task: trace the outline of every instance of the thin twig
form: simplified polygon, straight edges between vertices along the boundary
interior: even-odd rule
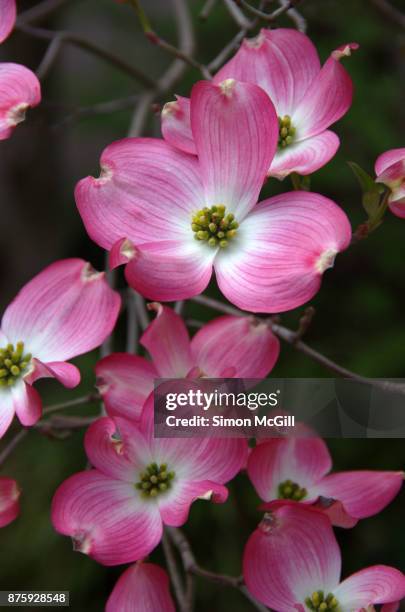
[[[137,348],[139,335],[138,331],[138,313],[136,301],[136,294],[133,289],[129,288],[127,292],[127,322],[126,345],[126,351],[129,353],[137,353]]]
[[[166,532],[164,532],[162,540],[162,545],[167,566],[173,587],[177,602],[181,611],[182,612],[188,612],[186,605],[184,589],[178,570],[172,547],[171,542]]]
[[[28,429],[23,428],[13,437],[4,449],[0,454],[0,467],[17,446],[24,438],[28,432]]]
[[[69,408],[76,407],[85,404],[94,402],[100,399],[99,395],[96,393],[92,393],[85,396],[80,397],[75,399],[64,402],[59,403],[48,406],[43,409],[43,416]]]
[[[30,26],[17,19],[16,29],[28,35],[44,40],[53,40],[56,38],[60,39],[62,43],[68,43],[76,46],[99,57],[112,65],[146,87],[150,88],[155,86],[155,82],[150,77],[146,75],[131,63],[119,57],[110,51],[90,40],[77,34],[66,31],[56,31]]]
[[[132,108],[139,98],[139,93],[126,97],[83,107],[75,108],[71,113],[67,115],[59,122],[53,125],[54,128],[59,128],[80,119],[90,118],[94,116],[118,112]]]
[[[22,23],[32,23],[37,21],[46,17],[56,10],[64,4],[67,3],[67,0],[44,0],[32,8],[31,8],[19,14],[18,20]]]
[[[240,3],[246,10],[260,19],[269,23],[273,22],[277,19],[282,15],[292,9],[297,2],[297,0],[287,0],[281,4],[283,5],[271,13],[267,13],[250,5],[246,0],[238,0]]]
[[[46,77],[56,60],[60,50],[63,44],[63,38],[57,35],[50,43],[44,56],[43,57],[41,62],[36,71],[38,79],[42,81]]]
[[[149,326],[150,322],[148,311],[146,307],[145,300],[140,294],[136,292],[135,295],[135,302],[138,315],[138,318],[140,326],[143,331]]]
[[[229,13],[234,20],[238,27],[242,29],[249,29],[251,25],[250,21],[249,21],[244,14],[233,0],[223,0],[226,7]]]
[[[183,532],[179,528],[167,527],[167,531],[173,543],[179,551],[183,564],[186,573],[204,578],[212,582],[237,589],[250,600],[257,610],[261,612],[267,612],[268,608],[259,603],[247,590],[244,584],[242,575],[237,577],[212,572],[199,566],[196,560],[190,544]]]
[[[175,303],[174,309],[177,314],[181,315],[184,309],[185,304],[185,300],[180,300]]]
[[[389,20],[394,24],[399,26],[405,29],[405,14],[400,11],[395,7],[387,0],[370,0],[373,5],[378,9],[383,16]]]
[[[305,33],[307,28],[306,20],[296,8],[288,8],[286,13],[288,18],[294,23],[297,29],[301,32]],[[288,4],[288,0],[279,0],[280,7],[284,7]]]
[[[199,14],[199,18],[204,21],[204,20],[208,19],[209,16],[211,12],[215,6],[218,0],[206,0],[205,4],[201,10]]]

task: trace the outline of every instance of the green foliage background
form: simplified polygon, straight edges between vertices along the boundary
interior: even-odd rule
[[[98,157],[106,144],[127,134],[131,110],[62,122],[74,108],[135,94],[138,88],[130,79],[72,47],[66,47],[44,84],[44,103],[17,132],[10,142],[1,143],[0,153],[12,187],[1,203],[3,219],[13,219],[6,210],[21,212],[21,227],[6,227],[14,237],[28,225],[21,249],[1,248],[3,268],[16,274],[1,277],[1,300],[4,305],[27,279],[53,259],[80,255],[103,267],[103,253],[88,240],[74,205],[73,186],[79,178],[98,171]],[[358,186],[346,162],[353,159],[372,173],[375,157],[385,150],[403,145],[403,82],[405,38],[399,27],[381,14],[369,0],[304,0],[300,8],[308,23],[308,31],[324,61],[332,49],[345,42],[358,41],[361,49],[345,62],[357,89],[351,112],[334,127],[343,141],[336,157],[312,178],[312,188],[341,203],[355,227],[364,219]],[[343,365],[366,376],[401,377],[405,374],[404,278],[405,222],[387,213],[384,223],[372,236],[338,257],[334,270],[327,273],[321,291],[312,302],[318,312],[307,337],[309,343]],[[0,589],[70,589],[72,610],[100,611],[122,568],[103,568],[87,557],[72,552],[70,541],[54,533],[49,520],[50,501],[57,484],[86,464],[80,432],[59,441],[31,432],[2,469],[2,474],[16,477],[23,489],[21,517],[1,532]],[[244,474],[232,482],[230,499],[226,505],[194,504],[186,530],[201,565],[223,573],[239,574],[243,545],[260,518],[257,497]],[[129,8],[107,0],[73,0],[48,22],[47,27],[73,29],[105,45],[153,76],[158,76],[171,59],[146,42]],[[344,575],[373,563],[386,563],[405,569],[404,493],[379,516],[363,521],[353,530],[336,532],[342,547]],[[405,449],[404,440],[328,440],[336,469],[403,469]],[[199,60],[209,62],[237,30],[220,1],[206,24],[197,20],[202,1],[189,0],[196,29]],[[197,610],[253,610],[239,593],[197,580]],[[98,357],[95,353],[76,360],[84,375],[80,388],[71,393],[51,382],[39,384],[47,404],[87,393],[94,385],[93,367]],[[20,61],[35,69],[46,46],[17,32],[2,49],[2,59]],[[327,371],[285,345],[273,376],[327,376]],[[151,0],[144,3],[156,30],[165,38],[176,41],[170,2]],[[186,95],[199,75],[191,69],[167,99],[175,93]],[[292,188],[288,181],[270,180],[263,191],[263,197]],[[190,304],[185,312],[194,318],[211,319],[215,314]],[[285,325],[296,326],[303,308],[281,317]],[[148,134],[159,135],[158,119],[149,120]],[[115,347],[122,350],[124,330],[120,327]],[[90,414],[94,407],[83,407],[71,413]],[[162,563],[160,550],[153,553],[150,558]],[[290,22],[283,17],[278,24],[290,27]],[[37,3],[20,2],[21,9]]]

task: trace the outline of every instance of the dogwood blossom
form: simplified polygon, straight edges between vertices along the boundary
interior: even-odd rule
[[[280,28],[270,30],[264,28],[256,38],[244,40],[237,53],[214,77],[215,84],[230,78],[258,85],[269,95],[276,109],[279,125],[279,133],[277,150],[268,170],[268,175],[281,179],[293,172],[305,175],[314,172],[327,163],[335,154],[339,146],[339,137],[327,128],[343,116],[351,106],[353,94],[353,84],[348,74],[339,61],[359,47],[354,42],[335,49],[322,67],[315,47],[306,35],[296,30]],[[191,126],[190,113],[190,100],[178,96],[177,101],[167,103],[162,112],[162,133],[167,142],[188,153],[197,154],[197,149]]]
[[[9,35],[14,27],[16,19],[16,0],[0,0],[0,43],[2,43]]]
[[[332,467],[332,459],[325,443],[320,437],[288,437],[269,440],[256,446],[250,453],[247,466],[247,472],[259,496],[266,502],[278,499],[294,500],[306,504],[316,504],[328,514],[335,525],[352,527],[358,520],[376,514],[389,504],[398,493],[403,483],[404,475],[403,471],[352,471],[328,474]],[[262,505],[262,509],[270,508],[272,503]]]
[[[19,504],[20,490],[16,481],[13,479],[6,477],[0,477],[0,527],[4,527],[13,521],[18,516],[20,509]]]
[[[315,612],[359,612],[377,604],[393,604],[405,597],[405,576],[397,569],[383,565],[376,565],[362,570],[340,582],[341,568],[341,553],[328,518],[318,511],[308,506],[292,502],[285,504],[275,502],[272,509],[249,539],[244,552],[243,567],[243,574],[248,589],[258,600],[277,612],[304,612],[309,610]]]
[[[292,309],[306,302],[318,291],[323,272],[333,265],[336,254],[347,247],[351,238],[350,225],[344,212],[332,201],[318,194],[298,191],[283,194],[256,204],[268,168],[276,150],[278,138],[278,121],[273,105],[264,91],[255,85],[228,79],[217,85],[202,80],[194,86],[191,99],[191,124],[199,159],[176,150],[159,139],[125,139],[108,146],[101,158],[102,171],[99,178],[88,177],[79,182],[75,191],[77,205],[87,230],[93,240],[111,252],[111,265],[127,263],[125,272],[128,283],[143,295],[151,299],[167,301],[186,298],[200,293],[207,287],[214,268],[219,286],[226,297],[240,308],[254,312],[277,312]]]
[[[385,185],[392,191],[388,197],[389,207],[392,212],[398,217],[405,218],[405,148],[396,148],[388,151],[380,155],[375,162],[376,181]]]
[[[106,284],[104,273],[95,272],[88,263],[80,259],[67,259],[53,263],[25,285],[5,311],[0,325],[0,437],[8,428],[15,413],[24,426],[33,425],[41,416],[42,405],[39,393],[32,385],[38,378],[54,377],[69,389],[80,383],[80,374],[77,368],[65,361],[99,346],[112,331],[120,309],[120,296]]]
[[[247,441],[242,439],[203,439],[153,438],[153,395],[145,405],[139,425],[125,419],[101,418],[91,425],[85,436],[86,453],[94,469],[84,471],[72,476],[62,484],[56,492],[52,504],[52,522],[58,532],[72,537],[75,549],[88,555],[105,565],[113,565],[135,561],[148,555],[160,542],[164,525],[179,526],[186,522],[191,504],[197,499],[202,498],[221,503],[227,499],[227,490],[223,485],[237,474],[246,461]]]
[[[265,378],[274,366],[278,358],[280,347],[279,342],[266,323],[245,317],[225,316],[220,317],[203,326],[190,341],[187,329],[181,317],[170,308],[153,302],[148,307],[157,313],[155,320],[151,322],[140,341],[152,357],[152,362],[140,356],[126,353],[114,353],[100,360],[96,366],[97,386],[110,416],[121,416],[133,419],[139,418],[145,401],[153,389],[155,378],[210,377],[229,378],[233,377],[250,378]]]
[[[117,582],[106,604],[106,612],[151,612],[155,611],[164,612],[175,612],[175,606],[169,588],[169,578],[166,572],[161,568],[155,564],[142,562],[138,562],[126,569]]]
[[[26,112],[29,107],[34,107],[40,103],[41,99],[41,90],[39,81],[35,74],[23,65],[12,63],[0,63],[0,141],[9,138],[15,128],[20,122],[24,121]]]

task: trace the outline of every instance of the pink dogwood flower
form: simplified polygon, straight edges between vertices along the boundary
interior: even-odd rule
[[[405,576],[397,569],[383,565],[376,565],[362,570],[340,582],[341,568],[341,553],[328,518],[313,508],[295,503],[281,505],[276,502],[270,514],[265,517],[257,529],[250,537],[245,548],[243,562],[243,575],[249,591],[260,601],[276,612],[304,612],[309,610],[315,612],[352,612],[373,609],[374,604],[392,604],[401,600],[405,595]]]
[[[398,217],[405,218],[405,148],[397,148],[386,152],[380,155],[377,159],[375,165],[376,181],[385,185],[392,191],[388,197],[389,207],[392,212]]]
[[[328,514],[333,524],[345,527],[352,527],[359,520],[376,514],[388,505],[398,493],[403,483],[404,475],[403,471],[352,471],[328,474],[332,467],[332,460],[325,442],[319,437],[289,437],[270,440],[256,446],[250,453],[247,466],[248,475],[258,494],[266,503],[279,499],[292,500],[306,504],[316,504]],[[270,508],[272,503],[263,505],[262,509]]]
[[[17,124],[24,121],[26,112],[29,107],[34,107],[40,103],[41,99],[41,90],[39,81],[35,74],[30,70],[24,66],[13,63],[0,63],[0,141],[9,138]]]
[[[350,77],[340,63],[340,59],[351,54],[359,46],[354,42],[336,49],[322,67],[316,50],[308,37],[297,30],[280,28],[269,30],[264,28],[255,39],[245,39],[237,53],[214,77],[214,84],[230,78],[258,85],[269,95],[276,109],[279,125],[278,147],[268,170],[268,175],[281,179],[293,172],[305,175],[314,172],[327,163],[335,154],[339,146],[339,137],[327,128],[343,116],[352,105],[353,87]],[[162,113],[162,133],[167,142],[188,153],[194,154],[198,152],[190,121],[190,100],[178,96],[177,101],[166,104]]]
[[[243,309],[255,312],[278,312],[292,309],[309,300],[319,289],[323,272],[332,265],[336,254],[347,247],[351,238],[350,225],[344,212],[332,201],[318,194],[297,191],[280,195],[256,204],[268,168],[277,146],[278,122],[272,103],[264,91],[255,85],[229,79],[217,85],[202,80],[194,86],[191,99],[191,119],[193,135],[199,159],[176,150],[162,140],[137,138],[119,141],[107,147],[101,158],[102,171],[99,178],[88,177],[79,182],[75,191],[77,205],[89,235],[97,243],[111,252],[111,265],[127,263],[125,272],[128,283],[149,299],[166,301],[187,298],[202,292],[208,284],[214,268],[220,289],[229,300]]]
[[[16,19],[16,0],[0,0],[0,43],[2,43],[9,35],[13,29]]]
[[[75,550],[85,553],[104,565],[113,565],[132,562],[148,555],[160,542],[164,525],[179,526],[186,522],[191,504],[197,499],[202,498],[221,503],[227,499],[227,490],[223,485],[234,477],[245,463],[247,452],[247,441],[242,439],[203,439],[153,438],[153,396],[151,395],[145,405],[139,426],[127,419],[102,417],[91,425],[85,436],[85,446],[87,455],[94,468],[72,476],[59,487],[52,502],[52,522],[58,532],[72,537]]]
[[[148,327],[139,341],[148,351],[152,358],[152,362],[140,356],[126,353],[114,353],[100,360],[96,366],[97,386],[110,416],[120,416],[132,419],[139,419],[143,405],[154,387],[154,379],[161,378],[205,377],[214,378],[218,377],[265,378],[274,366],[278,358],[280,347],[279,341],[274,335],[267,324],[247,317],[222,316],[203,326],[190,341],[187,329],[181,317],[170,308],[153,302],[149,307],[157,313],[156,318]]]
[[[138,562],[126,569],[117,582],[106,604],[106,612],[175,612],[175,606],[169,588],[169,578],[167,574],[163,569],[156,565],[151,563]]]
[[[14,521],[19,514],[20,510],[19,501],[20,494],[21,492],[15,480],[7,477],[0,477],[0,527],[3,527]]]
[[[5,311],[0,325],[0,437],[8,428],[15,413],[24,426],[33,425],[41,416],[42,406],[39,394],[32,385],[38,378],[54,377],[69,389],[80,383],[80,374],[77,368],[65,361],[91,350],[100,345],[113,329],[120,309],[120,295],[111,289],[106,282],[104,273],[95,272],[89,264],[80,259],[67,259],[53,263],[25,285]]]

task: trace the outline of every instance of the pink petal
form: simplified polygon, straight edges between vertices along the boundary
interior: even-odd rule
[[[163,496],[158,501],[160,513],[164,524],[171,526],[178,527],[182,525],[187,521],[191,504],[198,499],[203,499],[210,500],[216,503],[223,503],[227,500],[228,494],[228,490],[224,486],[209,480],[199,482],[182,482],[178,484],[174,482],[173,487],[173,492]]]
[[[351,106],[353,94],[353,84],[351,78],[340,62],[341,58],[351,54],[351,51],[358,48],[358,44],[352,43],[347,45],[341,50],[334,51],[324,65],[318,75],[313,81],[302,100],[295,110],[292,116],[292,124],[297,128],[297,139],[300,140],[320,134],[344,115]]]
[[[156,311],[156,318],[150,324],[142,336],[140,342],[147,350],[151,356],[158,373],[158,377],[165,378],[180,378],[184,377],[194,364],[191,355],[189,334],[185,325],[181,317],[170,308],[157,303],[149,304],[149,309]]]
[[[12,394],[15,412],[22,425],[27,426],[31,426],[37,422],[40,418],[42,413],[42,402],[38,391],[31,386],[22,381],[13,387],[12,388]]]
[[[199,294],[206,288],[212,275],[212,263],[216,254],[215,250],[192,239],[192,241],[175,242],[171,241],[166,241],[144,244],[138,249],[136,257],[126,266],[125,274],[128,284],[146,298],[159,301],[172,301],[189,298]],[[190,228],[190,237],[192,232]]]
[[[296,191],[277,196],[260,203],[241,224],[234,242],[226,251],[222,250],[215,262],[215,271],[220,289],[231,302],[241,308],[253,312],[281,312],[295,308],[303,304],[313,297],[319,289],[323,271],[332,266],[336,254],[348,247],[351,239],[351,229],[346,214],[332,201],[318,194]]]
[[[177,100],[164,105],[161,116],[161,124],[162,134],[167,143],[184,152],[195,155],[197,153],[191,129],[190,110],[190,99],[180,96],[176,96]]]
[[[126,238],[137,246],[146,242],[181,239],[186,236],[193,241],[193,233],[190,228],[192,214],[202,206],[203,194],[197,159],[175,150],[163,141],[158,139],[128,138],[114,143],[107,147],[102,154],[100,162],[101,173],[99,178],[87,177],[77,184],[75,192],[76,202],[89,236],[102,247],[109,249],[119,240]]]
[[[313,507],[323,512],[329,519],[332,525],[344,528],[352,528],[357,524],[359,519],[355,518],[348,514],[342,502],[328,498],[320,497],[313,505]]]
[[[116,583],[106,605],[106,612],[175,612],[175,606],[170,593],[168,576],[164,570],[158,566],[150,563],[138,562],[125,570]]]
[[[40,83],[34,73],[24,66],[12,63],[0,63],[0,140],[8,139],[16,125],[25,119],[25,113],[28,108],[38,105],[41,99]],[[3,33],[8,30],[7,24]],[[0,4],[0,20],[2,8]],[[2,29],[0,24],[0,37]]]
[[[328,518],[310,507],[295,502],[288,504],[275,504],[270,516],[265,516],[260,526],[250,537],[245,548],[243,562],[243,573],[246,584],[253,596],[266,605],[280,612],[294,611],[296,604],[304,604],[305,599],[315,591],[322,590],[326,593],[331,592],[339,582],[341,563],[340,551]]]
[[[154,365],[141,356],[124,353],[114,353],[100,360],[96,366],[97,387],[102,397],[109,416],[121,416],[135,421],[139,419],[144,402],[153,389],[153,381],[158,375]]]
[[[19,499],[21,492],[15,480],[7,477],[0,477],[0,527],[4,527],[13,521],[20,513]]]
[[[391,166],[405,159],[405,148],[397,148],[385,152],[380,155],[377,159],[375,163],[375,173],[378,177],[386,170]]]
[[[224,316],[218,318],[203,326],[193,338],[191,344],[194,361],[208,377],[222,377],[225,370],[230,367],[234,368],[233,376],[245,378],[265,378],[274,366],[278,358],[280,347],[279,340],[275,337],[267,324],[245,317]]]
[[[13,29],[16,19],[16,0],[0,0],[0,43],[2,43],[9,35]]]
[[[256,446],[250,453],[247,466],[248,475],[258,494],[265,501],[270,501],[278,498],[278,486],[286,480],[291,480],[301,487],[307,489],[309,498],[313,500],[312,488],[315,483],[331,469],[332,463],[328,449],[324,441],[320,438],[276,438]]]
[[[126,238],[123,238],[115,242],[110,251],[109,256],[109,265],[112,270],[119,266],[127,263],[135,257],[136,253],[136,249],[132,242]]]
[[[51,516],[54,528],[60,533],[72,537],[75,550],[87,554],[103,565],[115,565],[132,562],[148,555],[158,544],[162,535],[162,524],[157,505],[143,502],[133,484],[115,480],[105,476],[96,470],[88,470],[71,476],[58,488],[52,501]]]
[[[389,209],[390,207],[391,212],[400,218],[405,218],[405,184],[400,193],[397,192],[394,197],[395,199],[390,198]]]
[[[228,78],[234,78],[242,81],[254,83],[263,88],[272,100],[279,116],[291,114],[320,70],[320,63],[316,49],[309,38],[296,30],[280,28],[272,30],[263,29],[257,38],[244,40],[240,49],[235,55],[217,74],[213,81],[217,83]]]
[[[139,475],[153,460],[146,440],[133,423],[125,419],[118,418],[114,419],[105,417],[99,419],[91,424],[86,433],[84,442],[87,455],[91,464],[104,475],[119,480],[125,481],[133,484],[139,480]]]
[[[91,350],[100,345],[113,329],[119,312],[121,300],[118,293],[111,290],[106,281],[104,273],[95,272],[88,263],[80,259],[67,259],[53,263],[30,281],[19,293],[7,309],[2,319],[2,329],[12,344],[22,340],[25,344],[25,350],[43,362],[63,361]]]
[[[239,223],[256,203],[265,178],[266,173],[274,156],[278,139],[278,121],[273,105],[263,90],[252,84],[238,82],[231,79],[217,85],[202,80],[193,87],[191,98],[191,124],[199,160],[199,164],[202,180],[205,188],[206,202],[208,206],[221,204],[226,206],[227,211],[234,213]]]
[[[9,427],[14,417],[15,411],[13,398],[12,394],[11,389],[1,389],[0,392],[0,439],[5,434]]]
[[[295,172],[301,175],[307,175],[313,173],[330,161],[335,154],[340,144],[338,136],[332,131],[327,130],[317,135],[292,144],[284,149],[279,149],[276,154],[270,167],[269,175],[281,180],[291,173]]]
[[[388,604],[384,604],[381,608],[381,612],[397,612],[397,610],[399,610],[400,603],[398,600],[397,602],[393,602]]]
[[[378,513],[393,500],[401,488],[404,477],[404,472],[374,471],[352,471],[331,474],[323,478],[314,489],[313,492],[321,496],[341,501],[348,514],[357,519],[365,518]]]
[[[354,574],[342,582],[334,591],[335,595],[343,609],[358,610],[377,604],[381,604],[400,601],[405,597],[405,577],[403,573],[394,568],[382,565],[377,565],[365,569]]]
[[[28,375],[24,377],[24,380],[30,384],[32,384],[37,380],[43,378],[55,378],[67,388],[75,388],[80,382],[80,372],[77,367],[69,363],[63,362],[50,362],[45,364],[37,359],[33,359],[32,361],[34,368]]]

